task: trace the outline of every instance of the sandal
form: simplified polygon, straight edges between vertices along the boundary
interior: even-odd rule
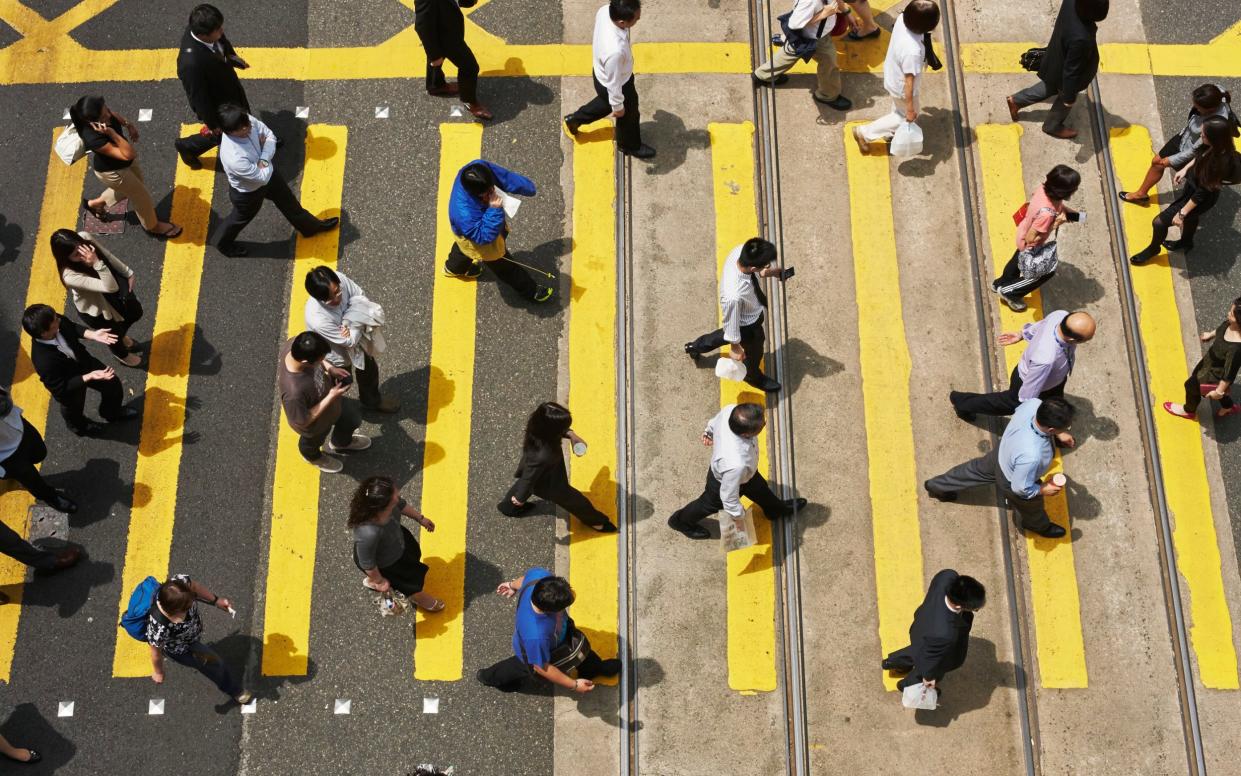
[[[881,28],[877,26],[874,30],[868,33],[859,35],[856,30],[851,30],[845,35],[849,40],[856,41],[861,41],[878,37],[881,32]]]
[[[98,220],[102,222],[106,222],[110,220],[111,216],[106,207],[99,209],[93,207],[89,204],[89,200],[84,196],[81,201],[83,209],[89,212]]]
[[[1197,418],[1196,414],[1190,414],[1182,412],[1178,412],[1172,409],[1174,402],[1164,402],[1163,407],[1168,413],[1178,417],[1190,420],[1196,420]]]
[[[414,602],[418,607],[429,613],[435,613],[444,610],[446,605],[442,599],[435,599],[435,603],[428,607],[424,607],[418,604],[416,600]]]
[[[1132,197],[1132,199],[1129,192],[1121,191],[1117,193],[1119,198],[1122,202],[1138,205],[1148,205],[1150,201],[1150,196]]]
[[[147,233],[153,237],[164,240],[173,239],[181,235],[183,231],[182,227],[174,224],[171,228],[163,232],[154,232],[147,229]]]

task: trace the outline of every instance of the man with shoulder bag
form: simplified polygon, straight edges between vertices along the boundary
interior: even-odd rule
[[[841,33],[846,27],[845,16],[849,11],[842,0],[795,0],[792,10],[779,17],[783,34],[780,47],[771,58],[753,71],[752,77],[756,86],[773,86],[783,84],[788,80],[786,73],[800,60],[808,62],[813,59],[817,64],[817,84],[812,96],[815,101],[839,111],[852,109],[852,102],[842,94],[842,82],[832,35],[837,29],[837,21],[841,22]]]

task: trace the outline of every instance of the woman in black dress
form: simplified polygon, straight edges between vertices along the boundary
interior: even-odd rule
[[[1185,400],[1183,405],[1170,402],[1163,403],[1164,409],[1171,414],[1188,419],[1195,419],[1198,406],[1203,397],[1218,401],[1221,409],[1217,411],[1217,417],[1223,417],[1241,412],[1241,406],[1234,403],[1229,394],[1230,388],[1241,366],[1241,326],[1237,323],[1241,314],[1241,297],[1233,301],[1226,320],[1214,331],[1201,333],[1200,340],[1211,344],[1207,351],[1191,372],[1185,383]]]
[[[499,511],[508,516],[516,516],[530,508],[530,497],[534,495],[553,503],[575,516],[596,531],[606,533],[616,531],[616,527],[605,514],[594,507],[587,497],[569,483],[561,445],[563,439],[569,439],[575,448],[580,445],[584,453],[585,442],[571,430],[572,419],[568,410],[556,402],[544,402],[531,414],[526,428],[521,461],[515,476],[517,480],[497,506]]]

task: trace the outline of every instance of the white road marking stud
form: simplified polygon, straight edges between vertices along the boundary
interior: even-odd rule
[[[74,715],[75,701],[59,701],[57,715],[59,717],[71,717]]]
[[[140,108],[138,114],[138,122],[149,122],[152,118],[153,110],[148,108]]]
[[[377,106],[375,109],[375,118],[380,119],[385,119],[389,118],[390,112],[390,108],[387,106]]]
[[[435,697],[424,697],[423,702],[423,714],[437,714],[439,710],[439,698]]]
[[[341,715],[347,715],[351,713],[351,699],[336,699],[334,705],[334,714]]]
[[[464,113],[460,105],[454,105],[450,111],[450,117],[463,117]]]
[[[247,703],[241,705],[241,714],[252,714],[256,713],[257,698],[253,698]]]
[[[297,106],[295,109],[295,118],[308,118],[309,114],[309,106]]]
[[[62,118],[64,120],[70,120],[71,118],[69,110],[66,108],[64,111]]]
[[[150,699],[148,705],[148,715],[163,715],[165,708],[165,699]]]

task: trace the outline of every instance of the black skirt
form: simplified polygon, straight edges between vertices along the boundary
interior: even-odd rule
[[[404,595],[409,596],[422,591],[429,567],[421,562],[421,547],[410,531],[402,525],[401,530],[404,542],[404,548],[401,556],[393,564],[378,568],[381,575],[388,580],[392,587]],[[359,563],[355,544],[352,557],[359,569],[365,571]]]

